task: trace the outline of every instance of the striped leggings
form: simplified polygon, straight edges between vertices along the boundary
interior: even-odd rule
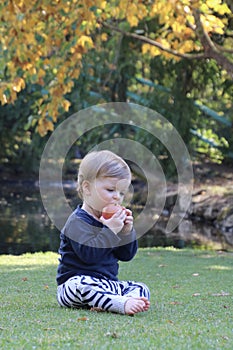
[[[123,314],[125,313],[124,308],[125,303],[128,297],[146,297],[149,301],[150,295],[148,287],[144,284],[140,282],[128,281],[116,281],[96,278],[84,275],[71,277],[63,284],[58,286],[57,291],[57,299],[60,306],[78,308],[83,307],[95,307],[100,308],[106,311],[115,312]]]

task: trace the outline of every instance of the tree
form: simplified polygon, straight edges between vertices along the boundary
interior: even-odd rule
[[[168,57],[195,59],[208,59],[212,58],[233,77],[233,62],[228,58],[227,54],[232,54],[232,40],[227,41],[224,47],[216,42],[216,36],[231,38],[233,33],[228,34],[228,19],[231,18],[231,11],[227,5],[219,0],[214,1],[210,0],[204,1],[195,0],[187,1],[156,1],[152,6],[150,12],[150,16],[157,18],[160,25],[160,28],[157,33],[149,32],[144,28],[140,34],[134,33],[125,30],[107,23],[103,23],[104,26],[116,31],[120,32],[125,35],[144,42],[142,52],[149,52],[152,56],[163,55],[168,58]],[[139,23],[134,15],[133,19],[127,19],[132,25]],[[147,34],[143,36],[141,33]]]
[[[0,58],[0,99],[2,105],[14,103],[22,90],[29,86],[37,86],[37,98],[31,109],[31,113],[28,121],[35,126],[41,137],[53,129],[60,116],[70,109],[70,101],[67,97],[74,89],[75,80],[79,78],[83,63],[83,59],[87,53],[97,50],[101,42],[108,41],[113,32],[119,32],[123,38],[128,37],[141,42],[142,55],[161,56],[167,59],[214,59],[229,75],[232,80],[233,66],[231,57],[232,53],[232,12],[229,1],[213,0],[158,0],[154,1],[144,0],[113,0],[109,1],[97,0],[73,0],[69,1],[63,0],[43,1],[31,0],[3,0],[0,6],[0,28],[1,42],[0,47],[2,54]],[[156,31],[152,30],[155,25]]]

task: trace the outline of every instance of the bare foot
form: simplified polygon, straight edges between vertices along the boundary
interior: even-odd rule
[[[140,299],[144,301],[145,305],[144,307],[144,311],[148,311],[148,310],[150,307],[150,301],[145,297],[141,297]]]
[[[133,315],[137,313],[146,311],[149,309],[150,305],[150,303],[148,299],[144,297],[137,298],[131,297],[129,297],[125,304],[125,314],[129,315]]]

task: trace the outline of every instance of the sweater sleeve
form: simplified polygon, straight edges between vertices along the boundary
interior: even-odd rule
[[[101,227],[92,225],[88,223],[79,217],[71,216],[67,222],[62,232],[68,237],[80,244],[96,248],[110,248],[114,247],[118,244],[121,239],[115,234],[107,227],[101,224]]]
[[[130,234],[127,235],[123,234],[118,234],[118,236],[121,240],[121,241],[118,247],[114,250],[114,254],[116,258],[122,261],[128,261],[132,259],[135,255],[137,251],[138,247],[138,243],[136,237],[136,233],[134,229],[133,229]]]

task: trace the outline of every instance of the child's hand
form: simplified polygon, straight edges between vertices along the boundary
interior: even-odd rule
[[[105,219],[102,215],[99,220],[105,225],[108,227],[116,234],[120,232],[122,232],[123,228],[124,228],[127,216],[126,211],[128,211],[129,210],[121,207],[119,207],[119,209],[111,218],[107,219]]]
[[[124,225],[121,231],[121,233],[125,234],[130,233],[133,227],[133,220],[132,211],[128,209],[125,209],[126,213],[126,217],[124,221]]]

